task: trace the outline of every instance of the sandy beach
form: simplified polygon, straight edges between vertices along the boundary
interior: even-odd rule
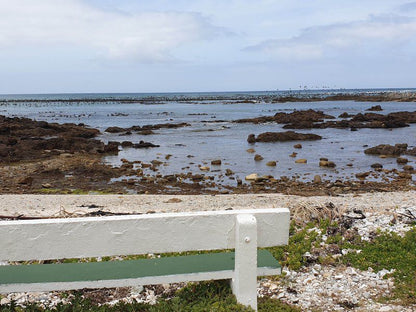
[[[387,213],[394,213],[397,209],[416,206],[416,191],[408,191],[406,192],[391,192],[355,194],[349,194],[338,196],[317,196],[305,197],[292,195],[274,194],[246,194],[224,195],[102,195],[0,195],[0,214],[5,216],[54,217],[81,216],[98,210],[115,213],[139,213],[197,211],[213,210],[287,207],[291,209],[292,214],[297,212],[303,207],[321,206],[331,202],[342,211],[358,209],[368,212],[380,214]]]

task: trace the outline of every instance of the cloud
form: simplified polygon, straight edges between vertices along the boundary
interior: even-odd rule
[[[0,47],[12,47],[25,48],[29,45],[34,46],[73,45],[87,49],[92,49],[100,56],[116,59],[132,59],[142,62],[162,62],[171,60],[173,56],[172,51],[176,48],[185,44],[200,40],[207,40],[215,37],[222,33],[222,29],[214,26],[202,14],[187,12],[150,12],[132,13],[104,10],[86,4],[78,0],[59,1],[55,0],[12,0],[14,1],[0,0]]]
[[[393,45],[405,45],[416,39],[416,20],[412,17],[393,15],[380,15],[378,16],[371,16],[367,20],[333,24],[324,26],[316,26],[303,29],[299,35],[288,39],[275,39],[267,40],[255,45],[250,46],[244,49],[246,51],[258,51],[266,53],[278,58],[285,59],[310,60],[317,59],[339,52],[353,51],[366,46],[372,45],[380,47],[390,47]]]
[[[404,4],[399,7],[399,11],[404,12],[415,11],[416,9],[416,2],[411,2]]]

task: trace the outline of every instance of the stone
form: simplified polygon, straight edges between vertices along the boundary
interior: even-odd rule
[[[253,173],[248,175],[245,177],[245,180],[250,181],[254,181],[258,179],[258,175],[257,173]]]
[[[248,153],[255,153],[255,149],[251,148],[250,148],[246,150]]]
[[[295,144],[293,147],[297,149],[301,149],[302,148],[302,144]]]
[[[315,175],[313,181],[313,183],[317,184],[322,183],[322,179],[320,175]]]
[[[321,167],[325,167],[332,168],[336,167],[336,164],[333,162],[332,161],[320,160],[319,165]]]
[[[375,163],[371,165],[371,168],[378,169],[384,168],[383,167],[383,165],[379,163]]]
[[[270,161],[265,164],[268,166],[276,166],[277,165],[276,161]]]
[[[254,158],[255,161],[260,161],[264,159],[261,155],[257,154],[256,154]]]
[[[255,135],[253,134],[249,134],[248,139],[247,137],[247,142],[251,144],[255,143],[256,142]]]
[[[414,167],[410,165],[404,165],[403,168],[403,170],[408,171],[413,171],[414,169]]]
[[[369,148],[364,151],[365,154],[374,155],[389,155],[398,156],[406,152],[407,150],[408,145],[404,143],[400,144],[395,144],[394,146],[387,144],[381,144],[374,147]]]
[[[209,167],[205,166],[201,166],[198,168],[202,171],[208,171],[211,169]]]
[[[408,163],[408,159],[407,158],[399,157],[396,159],[396,162],[399,164],[406,164]]]
[[[364,172],[362,173],[358,173],[354,175],[359,179],[364,179],[371,174],[369,173],[371,172]]]
[[[307,159],[297,159],[296,161],[295,159],[295,163],[304,164],[305,164],[307,163]]]
[[[288,156],[294,158],[296,157],[298,153],[294,152]]]
[[[213,160],[211,161],[211,165],[216,165],[217,166],[221,165],[222,161],[219,159],[215,160]]]

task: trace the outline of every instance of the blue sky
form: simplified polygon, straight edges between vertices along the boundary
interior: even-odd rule
[[[0,0],[0,93],[123,92],[164,92],[296,89],[306,86],[310,88],[415,87],[416,57],[416,2],[396,0],[356,0],[344,1],[322,0],[228,0],[175,0],[135,0]]]

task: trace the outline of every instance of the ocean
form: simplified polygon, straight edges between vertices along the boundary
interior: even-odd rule
[[[360,129],[356,131],[329,128],[325,129],[295,130],[302,133],[316,133],[324,138],[318,141],[262,143],[248,144],[247,139],[249,134],[258,134],[269,131],[273,132],[286,131],[281,124],[272,123],[258,124],[231,122],[238,119],[273,115],[279,112],[289,113],[295,110],[319,110],[336,117],[345,112],[352,114],[363,113],[372,106],[378,104],[383,108],[382,114],[393,112],[416,110],[416,102],[384,102],[380,103],[347,101],[331,101],[272,103],[267,100],[275,96],[297,96],[300,100],[315,97],[323,98],[336,94],[377,94],[387,92],[416,92],[416,89],[358,89],[354,90],[320,90],[244,92],[167,93],[85,94],[5,95],[0,95],[0,114],[12,117],[22,117],[60,123],[82,123],[100,130],[103,134],[98,138],[104,141],[130,141],[134,143],[145,140],[161,147],[144,149],[122,148],[117,156],[105,156],[103,161],[114,166],[120,166],[123,160],[149,162],[156,159],[162,161],[159,172],[163,175],[184,172],[200,172],[199,166],[208,166],[217,183],[226,184],[236,184],[235,180],[230,180],[224,173],[226,169],[231,169],[242,181],[247,174],[271,175],[277,178],[284,176],[306,182],[312,180],[315,175],[320,175],[326,180],[347,179],[355,179],[355,173],[369,171],[373,162],[381,163],[385,169],[398,168],[395,158],[381,158],[364,154],[364,148],[382,144],[406,143],[411,147],[416,146],[415,137],[415,123],[406,128],[384,129]],[[187,127],[154,130],[155,134],[147,135],[133,133],[129,135],[104,132],[109,127],[127,127],[182,122],[190,123]],[[322,156],[336,163],[336,167],[332,169],[319,167],[319,160]],[[264,161],[253,161],[254,154],[245,151],[250,148],[255,148],[255,154],[263,155]],[[211,160],[222,160],[221,166],[211,166]],[[294,160],[301,158],[307,159],[307,164],[297,164]],[[268,161],[277,161],[277,167],[265,166]],[[302,149],[293,149],[295,143],[302,143]],[[408,157],[410,166],[416,160],[412,157]],[[296,158],[290,157],[293,152],[298,153]],[[148,175],[156,174],[149,170]],[[167,160],[167,155],[173,155]]]

